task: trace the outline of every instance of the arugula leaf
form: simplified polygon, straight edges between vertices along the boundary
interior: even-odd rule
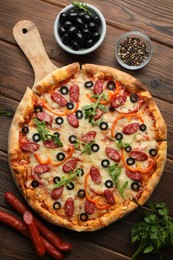
[[[86,13],[92,16],[91,12],[89,11],[87,5],[81,2],[73,1],[72,4],[76,7],[80,8],[81,9]]]
[[[126,148],[126,147],[130,146],[130,143],[123,143],[122,140],[119,140],[117,143],[117,147],[120,149]]]
[[[95,122],[94,118],[96,114],[96,109],[98,108],[102,110],[104,112],[106,112],[107,111],[105,107],[105,105],[104,107],[101,103],[100,105],[99,103],[102,97],[104,97],[105,93],[104,95],[104,91],[99,95],[94,95],[98,98],[96,102],[92,104],[83,106],[82,109],[83,111],[84,109],[85,119],[88,119],[89,123],[91,123],[93,126],[95,123]]]
[[[114,164],[112,165],[111,165],[108,167],[109,173],[111,176],[116,186],[122,197],[123,198],[125,199],[124,190],[127,188],[128,182],[126,181],[123,186],[120,186],[118,177],[120,176],[122,168],[119,166],[117,165],[119,164]]]
[[[81,171],[82,170],[78,169],[73,173],[72,171],[69,172],[68,177],[64,177],[64,175],[62,178],[58,183],[54,185],[54,188],[56,188],[60,187],[64,185],[66,185],[70,182],[74,180],[76,176],[82,177],[81,176]]]
[[[144,220],[136,224],[131,227],[131,243],[135,243],[133,242],[139,243],[137,250],[131,258],[131,260],[133,260],[141,253],[145,254],[150,253],[157,253],[161,255],[161,251],[164,247],[171,246],[173,245],[173,218],[168,215],[169,214],[169,210],[166,204],[162,202],[154,203],[151,202],[148,204],[149,208],[145,208],[143,219]]]
[[[48,129],[46,127],[46,122],[42,121],[37,118],[35,118],[34,121],[35,121],[38,132],[39,133],[42,140],[45,141],[50,141],[48,140],[53,139],[55,144],[56,144],[60,147],[63,147],[63,145],[59,138],[60,137],[58,137],[54,134],[50,134]]]
[[[94,140],[88,143],[86,142],[81,141],[77,139],[75,143],[74,144],[75,149],[81,151],[83,153],[87,152],[85,153],[90,154],[91,154],[92,150],[92,145],[96,142]],[[84,146],[83,147],[83,150],[80,149],[80,145]]]
[[[8,117],[11,117],[12,115],[12,111],[5,109],[4,110],[0,110],[0,115]]]

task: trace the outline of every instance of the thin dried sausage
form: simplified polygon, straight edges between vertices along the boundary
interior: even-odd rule
[[[71,101],[78,102],[79,100],[79,86],[77,85],[72,85],[71,87],[70,85],[70,90],[69,95],[71,99]]]
[[[128,125],[123,128],[122,131],[124,134],[129,135],[134,133],[137,132],[138,128],[139,130],[139,123],[132,123]]]
[[[103,111],[101,109],[97,108],[96,111],[96,115],[95,113],[94,119],[95,121],[99,119],[103,114]]]
[[[53,119],[54,118],[47,113],[45,112],[40,112],[38,113],[37,114],[37,118],[40,120],[45,122],[49,124],[52,124]]]
[[[90,171],[90,175],[94,183],[98,184],[101,183],[102,180],[99,169],[93,166],[94,167],[91,167]]]
[[[64,206],[66,215],[69,217],[71,217],[73,215],[74,211],[74,202],[73,198],[69,197],[66,201]]]
[[[130,152],[130,157],[134,158],[136,160],[140,161],[144,161],[148,159],[148,156],[145,152],[137,150],[135,151],[136,150]]]
[[[136,172],[132,172],[129,170],[127,168],[125,172],[128,177],[133,180],[140,181],[141,181],[143,177],[141,173],[137,171]]]
[[[106,151],[107,156],[114,161],[119,162],[121,159],[121,157],[118,151],[111,147],[106,147],[105,151]]]
[[[112,108],[116,108],[124,104],[127,98],[126,95],[120,95],[115,97],[114,97],[111,102],[110,104]]]
[[[92,214],[94,211],[95,206],[94,203],[86,199],[85,204],[85,212],[88,214]]]
[[[54,200],[56,200],[60,198],[63,192],[64,186],[63,186],[56,188],[52,190],[51,194],[51,198]]]
[[[38,150],[40,145],[34,142],[26,141],[28,142],[25,142],[21,144],[21,148],[23,151],[32,152],[32,153]]]
[[[67,104],[67,100],[60,94],[56,92],[55,92],[51,94],[51,99],[59,105],[62,106],[66,106]]]
[[[78,128],[79,126],[79,121],[75,114],[68,114],[67,116],[67,120],[70,125],[75,128]]]
[[[50,166],[47,164],[39,164],[34,167],[34,172],[37,174],[41,174],[49,171],[50,170]]]
[[[101,80],[97,80],[94,86],[94,94],[99,95],[103,92],[103,84]]]
[[[82,141],[85,142],[89,143],[93,141],[96,135],[96,131],[89,131],[89,132],[85,134],[82,138]]]
[[[76,167],[77,163],[77,159],[75,158],[73,158],[69,160],[63,165],[63,170],[66,174],[67,173],[74,170]]]
[[[113,205],[115,204],[115,199],[113,194],[111,190],[107,189],[105,190],[104,191],[104,196],[105,198],[107,203]]]

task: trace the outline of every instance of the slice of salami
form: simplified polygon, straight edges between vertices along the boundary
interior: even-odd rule
[[[89,132],[85,134],[82,138],[82,141],[85,142],[89,143],[93,141],[96,135],[96,131],[89,131]]]
[[[126,95],[120,95],[115,97],[114,97],[111,102],[110,104],[112,108],[116,108],[124,104],[127,98]]]
[[[67,117],[68,122],[72,127],[77,128],[79,127],[79,121],[75,114],[68,114]]]
[[[37,118],[41,120],[42,121],[47,122],[45,123],[51,124],[53,120],[53,117],[48,114],[49,113],[44,112],[40,112],[38,113],[37,114]]]
[[[133,180],[140,181],[141,181],[143,177],[141,173],[137,171],[138,172],[132,172],[129,170],[127,168],[125,172],[128,177]]]
[[[93,166],[92,168],[91,166],[90,173],[91,179],[92,179],[94,183],[99,184],[100,184],[102,180],[99,169]]]
[[[79,100],[79,86],[77,85],[72,85],[70,88],[69,97],[70,95],[71,101],[76,102],[80,101]]]
[[[52,190],[51,194],[51,198],[54,200],[56,200],[60,198],[63,192],[64,186],[63,186],[56,188]]]
[[[148,156],[145,152],[137,150],[132,151],[130,153],[130,157],[134,158],[136,160],[140,161],[144,161],[148,159]]]
[[[99,95],[103,92],[103,84],[101,80],[97,80],[94,86],[94,94]]]
[[[113,205],[115,204],[115,199],[113,194],[111,190],[110,189],[106,189],[105,191],[104,189],[104,196],[106,200],[107,203]]]
[[[85,212],[88,214],[92,214],[94,211],[94,207],[95,207],[94,203],[86,199],[85,204]]]
[[[121,160],[121,156],[118,151],[111,147],[106,147],[105,151],[108,157],[114,161],[119,162]]]
[[[58,105],[63,106],[67,105],[67,100],[60,94],[56,92],[55,92],[51,94],[51,99],[58,104]]]
[[[97,108],[96,111],[96,115],[95,113],[94,119],[95,121],[99,119],[103,114],[103,111],[101,109]]]
[[[140,124],[138,123],[132,123],[128,125],[123,128],[122,131],[124,134],[129,135],[134,133],[137,132],[138,128],[139,129]]]
[[[36,165],[34,168],[34,172],[38,174],[41,174],[49,171],[50,170],[50,166],[47,164],[38,164],[40,165]]]
[[[63,166],[63,170],[66,174],[67,173],[74,170],[76,167],[77,163],[77,159],[75,158],[68,160]]]
[[[33,154],[33,152],[38,150],[40,145],[34,142],[30,142],[28,141],[26,142],[21,144],[21,149],[28,152],[32,152]]]
[[[64,206],[66,215],[69,217],[71,217],[73,215],[74,211],[74,202],[73,198],[69,197],[66,201]]]

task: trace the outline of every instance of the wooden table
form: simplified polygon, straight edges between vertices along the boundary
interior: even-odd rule
[[[173,1],[151,0],[135,1],[125,0],[88,0],[87,2],[94,5],[99,8],[106,18],[107,26],[107,32],[106,37],[101,47],[89,55],[83,56],[77,56],[71,55],[63,51],[56,43],[53,34],[53,25],[55,17],[60,10],[67,5],[70,1],[46,0],[0,0],[0,7],[0,108],[8,108],[14,112],[25,91],[26,87],[33,85],[34,75],[31,66],[21,50],[16,43],[13,37],[12,30],[15,24],[21,20],[30,20],[36,24],[42,37],[45,48],[49,56],[54,64],[59,67],[73,62],[78,61],[82,64],[87,62],[92,63],[111,66],[125,71],[125,69],[121,68],[116,61],[114,52],[115,42],[121,34],[130,30],[138,30],[148,35],[152,41],[154,51],[153,56],[149,64],[144,68],[138,71],[126,71],[142,81],[149,89],[162,113],[168,127],[168,154],[166,166],[162,177],[150,200],[153,201],[162,201],[166,203],[170,209],[170,214],[173,214],[173,148],[173,122],[172,118],[173,112],[173,53],[172,49],[173,45]],[[129,259],[135,250],[135,246],[130,244],[130,227],[139,220],[141,211],[139,209],[124,219],[101,230],[92,233],[78,233],[50,225],[63,238],[73,244],[73,250],[65,255],[65,259],[75,260],[79,259],[86,260],[90,259],[95,260],[113,260],[111,259],[122,260]],[[12,260],[16,259],[20,260],[39,259],[36,255],[30,241],[8,227],[0,223],[0,260]],[[9,191],[13,191],[21,200],[22,198],[13,182],[8,166],[7,155],[7,141],[11,118],[0,117],[0,127],[1,131],[0,140],[0,209],[10,212],[15,215],[15,213],[4,200],[4,192]],[[165,260],[169,260],[173,259],[173,248],[169,248],[164,251],[163,255]],[[149,259],[160,259],[157,255]],[[146,260],[148,256],[137,258]],[[44,259],[52,259],[45,255]]]

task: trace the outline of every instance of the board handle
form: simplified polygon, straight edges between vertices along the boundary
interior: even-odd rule
[[[34,71],[35,77],[34,85],[38,83],[40,81],[46,76],[50,73],[57,69],[57,67],[53,64],[49,58],[45,49],[39,32],[36,26],[33,22],[27,20],[23,20],[21,21],[20,21],[14,26],[13,31],[13,35],[17,43],[25,54],[27,58],[30,62]]]

